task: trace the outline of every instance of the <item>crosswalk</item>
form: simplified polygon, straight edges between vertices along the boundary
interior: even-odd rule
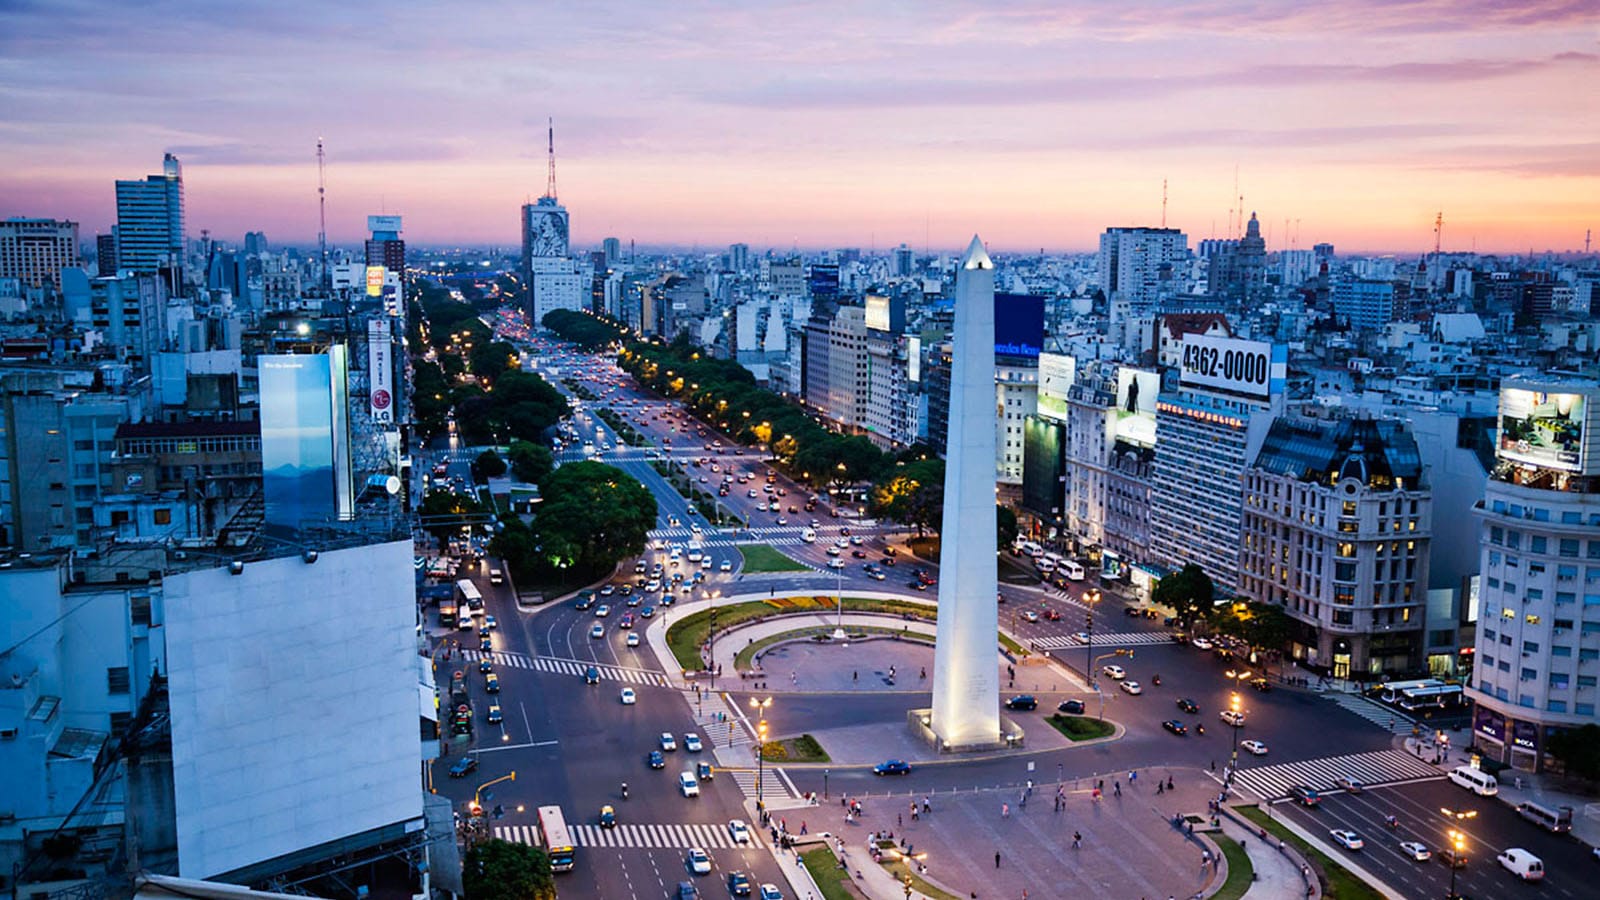
[[[737,847],[725,824],[619,824],[611,829],[589,824],[568,826],[577,847],[670,849],[727,849]],[[493,827],[494,837],[511,842],[537,846],[539,842],[536,825],[507,825]],[[750,829],[751,840],[760,846],[759,835],[755,829]]]
[[[555,657],[530,657],[522,653],[497,652],[484,653],[476,650],[461,650],[462,656],[467,662],[477,662],[487,655],[495,666],[529,669],[551,673],[575,676],[582,676],[592,665],[598,672],[601,679],[655,687],[666,687],[670,684],[665,675],[659,672]]]
[[[1291,786],[1303,785],[1321,791],[1337,789],[1336,780],[1342,776],[1362,781],[1369,787],[1388,783],[1445,777],[1439,769],[1400,751],[1386,750],[1336,756],[1250,768],[1247,764],[1235,777],[1235,784],[1263,799],[1274,799],[1288,795]],[[1254,758],[1242,755],[1244,761]]]
[[[1339,692],[1332,692],[1323,696],[1345,709],[1396,735],[1412,735],[1414,727],[1414,720],[1404,714],[1382,705],[1362,695]]]
[[[1039,650],[1048,651],[1082,647],[1091,642],[1095,646],[1123,646],[1167,644],[1171,642],[1171,635],[1165,632],[1113,632],[1092,634],[1092,641],[1081,638],[1077,635],[1057,635],[1029,639],[1029,643]]]

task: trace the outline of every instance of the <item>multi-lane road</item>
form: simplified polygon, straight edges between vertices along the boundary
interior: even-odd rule
[[[1110,596],[1096,608],[1092,652],[1079,637],[1087,608],[1078,589],[1048,592],[1015,573],[1000,584],[1002,626],[1019,640],[1081,672],[1093,657],[1121,647],[1133,653],[1113,660],[1145,687],[1134,697],[1101,677],[1102,694],[1079,693],[1021,666],[1011,691],[1038,694],[1041,717],[1070,696],[1126,726],[1123,740],[1086,747],[972,761],[931,763],[887,786],[864,766],[830,766],[831,792],[931,791],[1013,784],[1058,773],[1067,778],[1133,769],[1172,771],[1185,778],[1219,778],[1238,740],[1262,740],[1269,750],[1261,757],[1241,751],[1235,797],[1277,802],[1296,784],[1334,790],[1314,812],[1274,802],[1273,809],[1322,834],[1335,827],[1352,828],[1368,840],[1355,859],[1408,894],[1443,893],[1450,874],[1442,865],[1409,863],[1396,850],[1400,839],[1419,840],[1436,850],[1443,838],[1437,806],[1470,804],[1482,814],[1465,824],[1474,861],[1456,876],[1469,895],[1499,896],[1508,889],[1510,875],[1493,870],[1493,854],[1508,846],[1524,846],[1547,860],[1546,893],[1578,897],[1585,847],[1538,831],[1493,800],[1477,800],[1442,780],[1442,771],[1395,748],[1397,735],[1411,732],[1408,720],[1362,698],[1294,690],[1253,691],[1227,676],[1240,670],[1212,653],[1174,642],[1159,621],[1126,616]],[[707,896],[723,896],[726,872],[744,869],[756,882],[782,882],[759,829],[755,848],[733,847],[725,823],[749,817],[748,774],[731,771],[702,784],[699,798],[680,797],[674,779],[698,759],[683,749],[685,732],[712,739],[696,695],[673,689],[647,646],[630,647],[620,617],[656,607],[655,621],[672,614],[654,593],[631,608],[620,594],[596,598],[612,607],[607,618],[564,604],[520,611],[508,589],[477,580],[502,627],[491,637],[505,722],[480,725],[469,747],[481,763],[472,777],[450,780],[444,771],[465,746],[438,764],[439,791],[464,803],[478,784],[516,769],[519,778],[493,787],[485,805],[505,810],[491,825],[498,837],[532,841],[533,808],[555,802],[563,807],[581,845],[577,875],[563,877],[562,894],[579,897],[666,897],[680,880],[695,880]],[[571,378],[601,400],[580,402],[570,460],[584,456],[583,443],[595,443],[599,459],[637,476],[657,498],[660,518],[645,565],[706,574],[687,596],[768,591],[897,590],[905,592],[911,562],[902,557],[885,582],[871,579],[846,549],[844,569],[828,569],[826,547],[849,527],[873,561],[895,534],[840,509],[841,518],[802,509],[810,492],[775,473],[774,494],[763,491],[768,466],[674,405],[641,392],[610,362],[545,344],[535,345],[537,365],[554,384]],[[857,724],[902,722],[905,709],[930,702],[920,694],[795,694],[784,698],[782,731],[796,733]],[[713,495],[723,473],[737,473],[722,507],[751,527],[719,530],[689,506],[650,463],[671,459]],[[771,543],[809,567],[805,572],[753,575],[741,571],[740,543]],[[595,412],[601,405],[618,411],[652,446],[624,448]],[[683,863],[689,846],[703,846],[713,857],[714,875],[690,878]],[[823,774],[815,768],[791,767],[783,775],[798,791],[824,790]],[[441,663],[441,681],[451,668],[466,667],[477,699],[486,700],[474,653]],[[651,770],[646,761],[664,731],[678,739],[663,769]],[[1237,692],[1247,721],[1237,732],[1217,717]],[[709,566],[671,565],[674,546],[709,554]],[[621,825],[612,831],[593,827],[602,804],[615,806]],[[1359,796],[1336,792],[1340,775],[1375,785]],[[1160,723],[1175,718],[1190,726],[1186,737],[1168,734]],[[474,451],[451,447],[452,475]],[[814,517],[818,523],[816,544],[799,539]],[[737,712],[749,699],[736,690],[725,705]],[[615,583],[648,580],[626,567]],[[1402,821],[1397,834],[1382,824],[1391,813]],[[1179,699],[1194,700],[1199,713],[1181,712]],[[587,685],[582,673],[593,665],[600,683]],[[634,691],[637,704],[621,704],[622,689]],[[780,488],[782,511],[765,510]],[[477,647],[476,636],[462,632],[462,646]],[[487,563],[464,573],[486,576]],[[598,621],[605,634],[589,636]]]

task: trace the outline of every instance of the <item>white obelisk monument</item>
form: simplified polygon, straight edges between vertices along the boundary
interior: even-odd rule
[[[994,264],[975,235],[957,272],[943,516],[933,696],[930,727],[945,749],[988,747],[1000,744],[996,526],[996,432]]]

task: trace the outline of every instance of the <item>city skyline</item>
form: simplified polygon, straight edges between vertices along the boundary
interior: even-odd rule
[[[1166,180],[1166,222],[1197,240],[1230,235],[1229,218],[1257,211],[1271,251],[1329,241],[1346,251],[1431,251],[1435,213],[1443,210],[1445,250],[1522,253],[1581,249],[1600,200],[1600,167],[1582,103],[1600,63],[1593,47],[1599,15],[1585,2],[1351,4],[1316,9],[1218,0],[1183,4],[931,4],[888,13],[841,6],[700,4],[672,10],[614,4],[574,9],[476,11],[355,3],[332,10],[292,3],[250,12],[173,2],[138,10],[97,3],[14,7],[0,53],[6,71],[0,145],[11,164],[0,178],[7,214],[79,220],[85,237],[109,230],[116,206],[112,182],[158,172],[164,151],[183,160],[191,238],[203,229],[229,240],[263,229],[276,244],[310,244],[317,230],[315,141],[327,139],[329,240],[355,243],[370,212],[402,213],[413,245],[515,245],[518,206],[544,192],[544,120],[555,117],[559,188],[578,247],[612,235],[656,246],[932,247],[953,250],[976,228],[1000,251],[1090,251],[1106,225],[1159,225]]]

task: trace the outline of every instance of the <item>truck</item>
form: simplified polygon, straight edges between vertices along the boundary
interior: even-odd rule
[[[452,590],[452,595],[447,597],[441,596],[439,600],[439,620],[441,625],[447,627],[456,627],[458,619],[458,603]]]
[[[472,706],[466,682],[465,671],[455,670],[452,675],[449,693],[449,709],[451,709],[451,734],[456,735],[471,734],[473,726]]]

